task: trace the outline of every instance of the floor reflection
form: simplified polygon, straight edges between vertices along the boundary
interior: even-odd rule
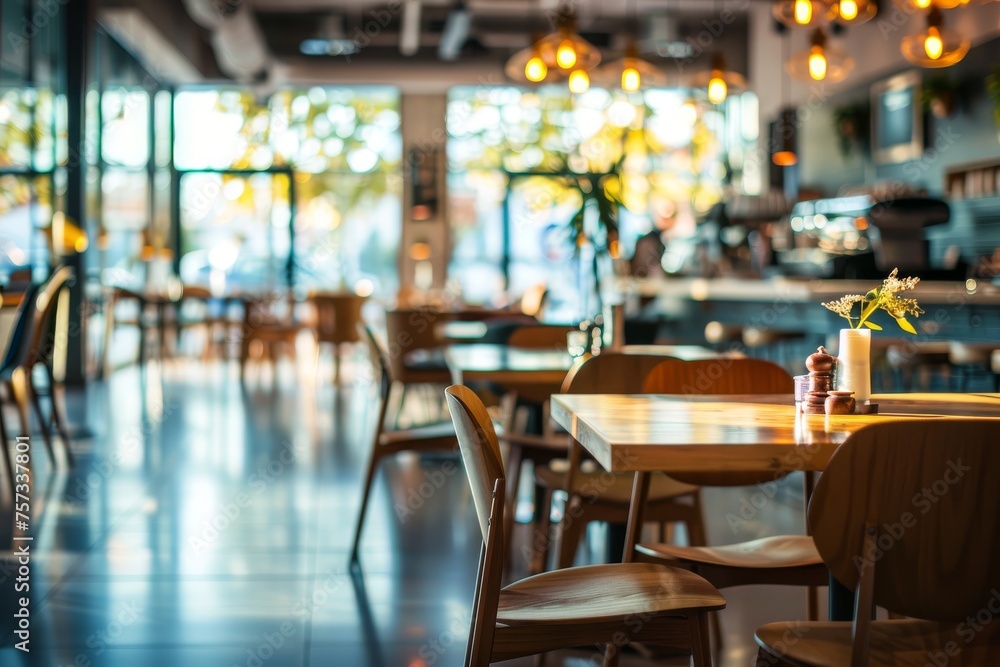
[[[78,466],[60,474],[39,463],[33,499],[42,515],[35,523],[31,577],[31,654],[11,649],[16,567],[7,551],[1,568],[3,646],[0,665],[215,666],[353,665],[407,667],[462,665],[481,542],[464,474],[448,475],[421,507],[401,521],[396,506],[408,487],[457,464],[454,458],[404,456],[385,465],[377,480],[363,539],[360,570],[348,568],[348,553],[375,413],[373,388],[348,363],[342,389],[319,386],[289,366],[240,386],[236,366],[180,360],[117,371],[105,382],[92,385],[86,398],[86,422],[74,426],[92,430],[94,438],[77,444]],[[730,593],[731,606],[723,615],[726,665],[750,664],[753,628],[765,621],[803,617],[803,591],[750,588]],[[761,516],[734,528],[723,518],[739,506],[739,489],[707,493],[708,519],[716,544],[802,528],[793,492],[781,493]],[[553,656],[549,665],[592,665],[596,654],[592,649]],[[687,664],[683,659],[628,655],[622,665]],[[594,527],[592,548],[580,550],[582,560],[600,552],[602,528]],[[531,665],[530,659],[508,664]]]

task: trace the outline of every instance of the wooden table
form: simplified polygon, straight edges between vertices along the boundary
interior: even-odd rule
[[[726,471],[773,471],[777,475],[798,470],[823,470],[838,447],[854,432],[867,425],[886,421],[974,417],[995,417],[1000,430],[1000,394],[875,394],[871,401],[879,403],[879,414],[836,416],[796,414],[791,395],[763,396],[570,395],[559,394],[552,396],[551,417],[566,430],[608,471],[635,473],[622,561],[631,562],[642,526],[642,510],[649,492],[649,472]],[[830,577],[830,620],[852,620],[853,594]]]
[[[570,395],[553,395],[550,414],[608,471],[635,472],[623,560],[631,562],[642,522],[642,512],[649,489],[649,472],[738,471],[774,471],[776,475],[794,471],[822,471],[838,447],[855,431],[867,425],[892,420],[917,420],[947,417],[996,417],[1000,434],[1000,394],[879,394],[871,398],[880,405],[878,415],[829,416],[796,414],[791,396]]]

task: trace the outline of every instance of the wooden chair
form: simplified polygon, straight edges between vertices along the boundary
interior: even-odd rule
[[[465,661],[466,667],[483,667],[492,663],[582,645],[604,645],[635,641],[665,645],[691,652],[696,667],[711,664],[707,638],[707,613],[725,607],[725,601],[713,587],[693,573],[649,564],[616,564],[567,569],[536,575],[501,588],[504,548],[503,516],[505,509],[505,475],[496,434],[483,404],[469,388],[454,385],[445,391],[469,480],[483,542],[472,623]]]
[[[568,450],[568,460],[565,464],[536,469],[536,478],[547,490],[546,507],[554,490],[565,490],[568,495],[565,512],[559,527],[557,567],[562,568],[572,565],[580,541],[588,524],[595,521],[622,524],[626,522],[630,505],[633,476],[629,474],[611,474],[593,467],[585,468],[582,464],[585,454],[581,445],[566,435],[563,439],[564,452]],[[640,393],[646,374],[669,357],[663,355],[605,352],[575,365],[563,382],[562,393],[580,394],[601,393],[621,394]],[[705,536],[697,487],[674,480],[664,475],[656,475],[652,478],[649,496],[644,512],[646,519],[661,524],[678,522],[684,524],[692,544],[705,544]],[[549,541],[545,540],[539,555],[543,563],[547,562]]]
[[[57,310],[68,308],[68,294],[65,290],[73,276],[73,268],[60,265],[33,295],[26,295],[19,318],[25,322],[16,325],[9,352],[0,369],[0,383],[6,386],[18,409],[24,434],[29,434],[28,406],[30,402],[38,420],[50,461],[55,463],[56,459],[49,423],[51,421],[61,438],[68,462],[73,459],[65,426],[59,409],[57,383],[53,367],[54,357],[61,349],[65,351],[65,339],[68,320],[55,321]],[[48,383],[48,395],[51,401],[48,421],[45,417],[33,379],[33,371],[38,365],[44,368]]]
[[[115,331],[120,327],[135,327],[139,336],[139,347],[137,362],[140,366],[145,364],[149,330],[156,327],[156,322],[149,317],[146,298],[141,294],[125,287],[109,286],[105,293],[105,327],[101,361],[98,366],[102,377],[109,375],[112,370],[111,352]],[[126,310],[124,314],[119,313],[120,308]],[[163,341],[158,341],[162,351]]]
[[[39,288],[38,284],[28,284],[15,311],[13,325],[0,368],[0,376],[10,375],[10,380],[0,383],[6,386],[8,401],[12,403],[17,410],[21,434],[30,435],[30,399],[28,395],[29,388],[25,374],[17,369],[21,366],[21,361],[26,357],[32,322],[36,308],[35,303]],[[3,414],[4,401],[0,395],[0,435],[3,439],[3,449],[10,478],[11,488],[14,488],[14,468],[7,445],[12,440],[6,430]]]
[[[433,399],[437,413],[441,387],[451,383],[451,374],[440,348],[444,345],[444,340],[438,332],[440,325],[458,318],[455,313],[424,309],[386,310],[386,347],[388,368],[393,379],[398,386],[396,415],[400,414],[407,393],[418,387],[426,390],[428,386],[441,385],[433,387]],[[417,358],[412,357],[412,353],[417,353]]]
[[[389,404],[389,396],[392,380],[385,352],[369,328],[359,322],[357,326],[359,337],[367,343],[370,353],[374,378],[379,388],[378,417],[373,438],[370,458],[365,478],[350,559],[351,564],[358,562],[358,550],[374,478],[383,459],[401,452],[431,452],[454,451],[457,445],[454,429],[451,422],[403,430],[388,430],[384,428]]]
[[[315,311],[314,333],[316,340],[318,357],[320,345],[325,343],[333,345],[334,373],[334,382],[339,385],[341,365],[338,355],[341,344],[356,344],[364,339],[359,336],[359,325],[362,321],[361,310],[367,298],[351,293],[314,292],[310,293],[308,299]]]
[[[276,352],[280,349],[287,351],[292,359],[296,359],[296,342],[303,325],[294,320],[294,302],[290,293],[286,298],[258,297],[244,299],[244,319],[240,341],[240,380],[244,382],[246,366],[250,358],[251,348],[254,342],[259,342],[262,348],[262,356],[276,362],[277,357]],[[283,314],[275,312],[275,308],[284,300],[288,311]]]
[[[809,507],[809,519],[820,554],[838,581],[857,592],[855,621],[836,623],[772,623],[757,629],[758,665],[849,665],[864,667],[871,665],[1000,665],[1000,625],[996,621],[1000,583],[1000,474],[1000,449],[996,445],[996,420],[943,419],[878,423],[855,432],[835,453],[818,483]],[[873,622],[875,605],[907,618]]]
[[[809,585],[809,616],[814,619],[817,614],[815,592],[812,587],[827,585],[828,574],[810,536],[775,536],[739,544],[716,547],[699,546],[688,547],[665,544],[641,544],[637,546],[639,560],[662,563],[694,570],[720,588],[732,586],[758,584]],[[691,361],[667,360],[656,366],[645,379],[643,393],[686,394],[791,394],[792,378],[780,367],[762,359],[728,359]],[[759,473],[735,473],[727,472],[670,474],[679,481],[700,486],[746,486],[774,481],[775,475],[770,470]]]

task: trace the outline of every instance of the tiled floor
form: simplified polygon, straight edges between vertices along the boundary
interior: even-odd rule
[[[90,388],[83,413],[95,437],[77,442],[78,464],[71,473],[49,474],[38,437],[32,450],[38,469],[34,490],[35,540],[32,544],[30,654],[11,649],[15,576],[8,551],[1,577],[3,640],[0,665],[189,667],[380,666],[425,667],[462,665],[480,543],[464,474],[451,474],[422,506],[400,523],[393,506],[406,502],[406,494],[453,458],[403,458],[387,465],[379,479],[364,536],[361,574],[351,575],[347,557],[374,414],[374,388],[353,380],[350,366],[340,391],[316,381],[310,369],[281,368],[277,378],[250,376],[243,390],[235,366],[175,360],[164,367],[126,368]],[[801,590],[752,587],[726,592],[731,606],[722,614],[725,642],[721,665],[751,665],[753,628],[766,621],[804,617],[805,597]],[[719,543],[802,529],[794,480],[754,516],[741,512],[748,490],[708,491],[706,501],[711,540]],[[597,649],[563,653],[546,664],[580,667],[599,663]],[[651,660],[630,654],[622,665],[687,664],[683,659]],[[590,536],[595,543],[602,533],[599,526]]]

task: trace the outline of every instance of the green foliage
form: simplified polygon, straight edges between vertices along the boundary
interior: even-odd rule
[[[891,316],[902,330],[915,335],[917,331],[906,318],[907,314],[917,317],[924,312],[919,307],[916,300],[897,296],[899,292],[913,290],[919,281],[917,277],[897,278],[898,269],[894,269],[884,281],[882,285],[869,291],[864,295],[847,295],[835,301],[822,303],[824,307],[847,319],[850,328],[859,329],[863,326],[879,332],[883,328],[869,320],[877,310],[883,310]],[[862,305],[860,314],[856,319],[852,314],[856,304]]]

